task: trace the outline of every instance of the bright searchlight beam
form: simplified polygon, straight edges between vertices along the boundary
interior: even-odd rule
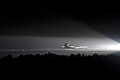
[[[120,51],[120,44],[108,44],[106,45],[101,45],[99,48],[102,50],[115,51]]]
[[[109,50],[120,50],[120,44],[116,45],[112,45],[106,46],[106,49]]]

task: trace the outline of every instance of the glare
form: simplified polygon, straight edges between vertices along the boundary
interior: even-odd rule
[[[111,45],[107,47],[107,49],[114,50],[120,50],[120,45]]]
[[[111,44],[102,46],[100,47],[104,50],[116,51],[120,51],[120,44]]]

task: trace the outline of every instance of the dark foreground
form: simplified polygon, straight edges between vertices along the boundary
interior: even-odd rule
[[[97,75],[102,77],[103,74],[105,76],[110,75],[115,75],[120,74],[120,56],[111,56],[113,55],[104,56],[95,54],[91,56],[86,56],[79,54],[75,55],[71,54],[70,56],[60,55],[58,55],[50,53],[48,54],[42,55],[36,54],[38,55],[20,55],[19,57],[15,58],[14,58],[10,55],[7,56],[0,59],[0,69],[4,71],[2,72],[5,72],[5,75],[9,73],[10,75],[12,71],[13,72],[16,74],[20,72],[22,72],[21,75],[25,74],[29,74],[33,75],[36,74],[40,76],[43,75],[49,75],[56,76],[54,75],[61,76],[67,76],[69,77],[75,75],[79,77],[85,75],[83,76],[87,76],[89,75],[93,77]]]

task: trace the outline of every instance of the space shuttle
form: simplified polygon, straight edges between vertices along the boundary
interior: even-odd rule
[[[77,47],[72,45],[69,43],[65,43],[62,47],[65,49],[76,49],[85,48],[89,48],[86,46],[81,46]]]
[[[74,46],[69,43],[65,43],[63,46],[63,48],[68,49],[75,49],[75,46]]]

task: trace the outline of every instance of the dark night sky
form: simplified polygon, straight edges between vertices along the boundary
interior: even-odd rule
[[[108,34],[115,36],[115,35],[119,35],[119,28],[120,14],[119,9],[82,9],[76,8],[78,9],[73,8],[59,9],[61,8],[55,9],[49,9],[44,8],[40,9],[17,9],[19,10],[13,9],[6,9],[1,11],[0,19],[1,27],[0,31],[0,35],[35,35],[46,36],[50,36],[52,35],[47,33],[49,33],[49,30],[51,30],[51,32],[59,32],[55,30],[58,29],[62,29],[64,27],[64,30],[68,30],[68,27],[70,31],[73,31],[73,28],[69,26],[62,26],[58,27],[54,26],[44,26],[44,24],[48,25],[54,23],[52,24],[59,22],[59,19],[63,17],[64,18],[68,18],[72,19],[77,20],[92,27],[93,28],[103,32],[106,34],[110,33]],[[48,31],[46,32],[42,32],[43,30]],[[36,29],[37,29],[35,32],[33,31]],[[80,26],[79,28],[81,29]],[[38,30],[39,28],[39,31],[37,31]],[[75,32],[75,29],[74,30]]]
[[[119,32],[120,28],[120,9],[90,9],[72,8],[60,8],[54,9],[43,8],[39,9],[5,9],[1,10],[0,17],[0,25],[1,27],[0,32],[0,36],[32,36],[51,37],[83,37],[90,32],[86,30],[86,34],[85,32],[84,35],[79,35],[77,34],[82,34],[81,32],[85,30],[84,26],[90,26],[87,28],[93,29],[119,42],[120,42],[119,38],[120,34]],[[91,35],[87,35],[87,37],[91,37]],[[3,39],[2,41],[4,41]],[[3,43],[2,45],[4,45]],[[81,24],[78,24],[79,23]],[[78,26],[79,25],[81,26]]]

